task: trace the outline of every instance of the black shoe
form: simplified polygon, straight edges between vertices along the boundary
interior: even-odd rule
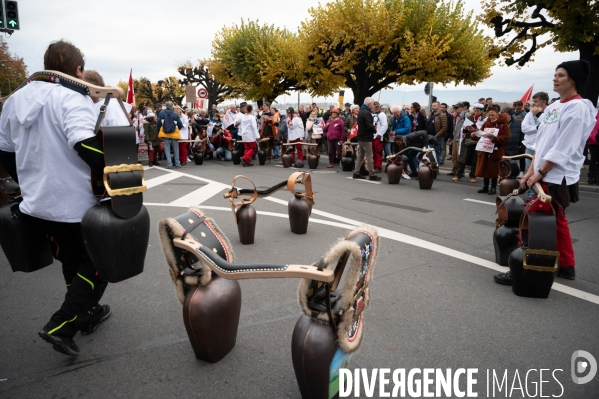
[[[154,165],[151,163],[150,162],[148,166],[151,167]]]
[[[352,177],[354,179],[364,179],[366,178],[358,173],[356,174],[355,172]]]
[[[489,191],[488,187],[484,187],[476,192],[480,193],[488,193]]]
[[[111,310],[109,305],[102,305],[98,308],[92,308],[93,315],[89,323],[80,329],[82,335],[88,335],[94,332],[98,327],[102,323],[108,319],[111,315]]]
[[[383,179],[379,176],[375,175],[371,175],[370,177],[369,175],[369,180],[372,181],[379,181]]]
[[[513,283],[513,278],[511,274],[511,271],[507,271],[507,272],[494,275],[494,279],[496,283],[503,285],[511,286]]]
[[[415,172],[412,173],[411,174],[410,172],[409,177],[414,178],[418,176],[419,175]]]
[[[53,349],[61,353],[71,356],[79,356],[79,349],[75,343],[72,338],[64,337],[60,336],[50,335],[46,330],[41,330],[38,334],[41,338],[53,345]]]
[[[575,275],[576,275],[575,271],[575,267],[563,267],[565,268],[560,267],[557,276],[566,279],[571,280],[575,280]]]
[[[156,161],[155,160],[152,164],[155,166],[160,166],[160,163]]]
[[[449,176],[455,176],[456,174],[452,172],[450,172],[446,174]]]
[[[496,194],[496,188],[494,187],[490,187],[492,188],[488,191],[488,195],[492,195]]]

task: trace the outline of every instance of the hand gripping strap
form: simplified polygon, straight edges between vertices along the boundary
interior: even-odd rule
[[[175,286],[175,292],[178,299],[183,304],[185,296],[189,289],[199,285],[205,286],[210,283],[212,275],[210,269],[205,267],[194,253],[178,248],[174,245],[173,240],[182,238],[191,239],[209,249],[211,252],[229,262],[234,262],[234,255],[231,244],[225,235],[211,218],[207,217],[200,208],[190,208],[188,212],[175,218],[165,218],[159,224],[159,233],[166,260],[169,267],[169,274]]]
[[[363,325],[363,311],[368,306],[370,298],[369,284],[375,264],[378,247],[378,234],[368,226],[363,226],[353,231],[345,238],[340,240],[330,248],[318,264],[319,268],[326,270],[330,267],[335,267],[334,279],[330,284],[308,279],[302,280],[299,291],[299,299],[302,310],[305,314],[331,326],[337,335],[339,345],[345,352],[350,353],[358,349],[362,337]],[[342,287],[341,292],[337,292],[338,286]]]
[[[249,205],[253,203],[258,197],[258,192],[254,183],[247,177],[243,175],[238,175],[233,178],[231,189],[229,193],[229,197],[231,202],[231,209],[233,213],[234,217],[235,223],[238,223],[236,213],[236,207],[239,206]],[[252,184],[253,188],[254,186],[252,196],[248,199],[243,199],[239,202],[235,202],[235,199],[240,195],[248,195],[246,194],[241,194],[235,187],[235,183],[238,178],[242,178],[248,180]]]
[[[287,182],[287,189],[297,197],[306,199],[310,205],[310,211],[314,205],[314,199],[315,195],[312,189],[311,177],[309,173],[305,172],[294,172],[289,178]],[[305,189],[305,193],[300,193],[295,191],[295,185],[298,183],[304,184]]]

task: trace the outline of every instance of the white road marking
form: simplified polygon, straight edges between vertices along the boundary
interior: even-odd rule
[[[472,199],[466,198],[468,199],[464,199],[464,201],[474,202],[476,203],[480,203],[482,204],[496,206],[496,203]]]
[[[230,186],[220,183],[214,182],[200,188],[170,203],[170,205],[177,206],[187,207],[200,205],[205,201],[222,192],[222,191],[230,188]]]
[[[154,178],[147,180],[146,181],[146,185],[147,189],[149,189],[168,182],[177,178],[181,177],[180,175],[173,173],[169,174],[167,174]]]
[[[506,272],[505,267],[502,267],[493,262],[446,247],[421,239],[380,227],[372,226],[378,231],[379,236],[432,251],[500,272]],[[352,229],[365,223],[316,209],[312,209],[312,215],[318,215],[335,220],[337,222],[310,218],[311,222],[348,229]],[[578,298],[599,305],[599,296],[566,286],[559,283],[553,283],[552,289]],[[258,215],[259,214],[284,218],[288,218],[287,214],[257,211]],[[226,207],[202,206],[199,208],[222,211],[231,211],[231,209]],[[264,199],[283,205],[287,205],[288,201],[270,197]],[[144,205],[153,206],[180,207],[171,204],[144,203]],[[223,184],[221,183],[177,172],[176,173],[212,183]],[[475,200],[470,201],[496,206],[493,203]]]
[[[348,176],[347,179],[350,179],[365,182],[373,184],[381,184],[381,182],[375,181],[371,181],[366,178],[362,179],[353,179],[353,177],[352,176]]]

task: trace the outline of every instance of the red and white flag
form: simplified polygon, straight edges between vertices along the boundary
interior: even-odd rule
[[[523,103],[525,103],[531,100],[532,96],[532,90],[533,92],[534,83],[525,93],[521,99],[520,101]]]
[[[130,74],[127,93],[126,102],[130,104],[134,104],[135,102],[135,97],[133,81],[132,74],[132,70],[131,68]]]

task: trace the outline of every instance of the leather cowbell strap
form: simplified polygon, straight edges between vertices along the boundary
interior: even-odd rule
[[[309,173],[305,172],[294,172],[289,178],[287,182],[287,187],[289,191],[299,198],[303,198],[308,201],[311,210],[314,205],[314,199],[315,195],[312,189],[311,177]],[[304,184],[305,189],[305,193],[295,192],[295,185],[298,183]]]

